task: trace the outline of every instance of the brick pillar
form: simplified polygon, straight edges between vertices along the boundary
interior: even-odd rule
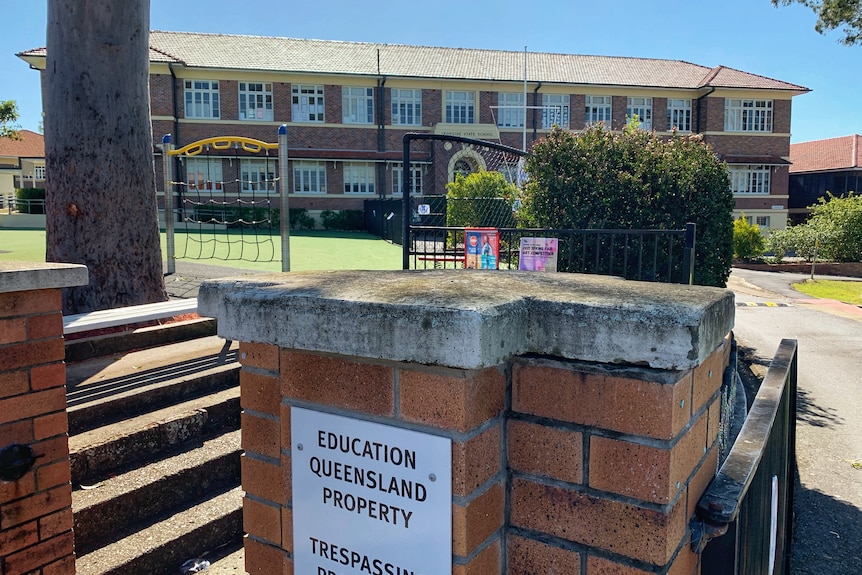
[[[6,575],[37,573],[44,575],[75,573],[71,501],[71,476],[68,446],[61,288],[87,284],[87,267],[58,264],[23,264],[0,261],[0,451],[15,444],[30,448],[36,459],[32,468],[17,479],[0,480],[0,571]]]
[[[293,574],[296,545],[309,545],[298,533],[308,531],[294,516],[292,457],[300,457],[291,441],[291,411],[300,408],[388,426],[445,438],[451,446],[451,542],[452,574],[555,573],[573,574],[660,573],[692,575],[699,572],[698,557],[689,551],[688,517],[716,469],[721,375],[728,362],[728,335],[734,312],[732,293],[720,289],[638,283],[598,277],[510,272],[429,272],[309,273],[212,281],[203,285],[198,299],[201,313],[218,318],[219,334],[241,342],[244,464],[246,567],[250,574]],[[344,571],[337,554],[319,553],[321,573]],[[352,480],[345,480],[345,490],[364,493]],[[340,543],[334,535],[329,548]]]

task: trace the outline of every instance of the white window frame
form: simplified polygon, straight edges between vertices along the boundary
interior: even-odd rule
[[[757,226],[764,228],[769,228],[770,224],[770,216],[754,216],[754,220]]]
[[[650,97],[627,97],[626,121],[629,125],[636,116],[641,130],[652,131],[652,113],[653,99]]]
[[[392,196],[402,196],[403,192],[403,162],[394,162],[390,164],[392,175]],[[410,196],[414,196],[421,195],[423,187],[423,167],[420,165],[411,164],[410,170],[411,180]]]
[[[771,133],[773,129],[773,100],[737,99],[725,98],[724,130],[730,132],[754,132]]]
[[[553,125],[557,125],[563,128],[569,128],[569,121],[570,99],[569,95],[559,94],[542,94],[542,129],[550,129]]]
[[[691,132],[692,120],[692,99],[669,99],[667,101],[667,131],[671,131],[675,129],[679,132]]]
[[[731,181],[731,190],[734,195],[769,195],[771,187],[771,166],[767,165],[743,165],[729,165],[728,168]]]
[[[188,190],[199,191],[217,191],[221,192],[224,190],[223,179],[223,162],[220,157],[214,158],[189,157],[184,160],[185,164],[186,180]]]
[[[322,161],[294,160],[292,162],[293,185],[292,189],[294,194],[323,194],[327,193],[326,180],[326,163]]]
[[[612,125],[612,96],[593,96],[587,95],[585,98],[585,124],[588,126],[602,122],[609,130]]]
[[[274,192],[277,172],[277,161],[273,159],[248,158],[250,159],[242,159],[240,163],[240,190],[244,193],[249,193],[269,190]]]
[[[498,92],[497,122],[497,126],[503,128],[523,128],[526,117],[525,94],[522,92],[510,93],[512,92]]]
[[[46,167],[43,165],[35,165],[33,168],[33,178],[37,180],[45,180],[45,173]]]
[[[476,95],[474,91],[467,91],[447,90],[445,93],[445,123],[466,124],[476,124],[475,110],[476,105]]]
[[[220,119],[219,81],[199,80],[184,80],[184,105],[186,118],[195,118]]]
[[[422,125],[422,89],[397,89],[393,88],[391,91],[391,121],[392,125],[401,125],[418,126]]]
[[[273,96],[271,83],[255,82],[238,82],[238,111],[240,120],[261,121],[273,121]]]
[[[367,162],[343,162],[343,185],[344,193],[350,195],[372,195],[375,193],[376,181],[376,167],[375,163]]]
[[[374,124],[374,92],[373,88],[367,87],[362,87],[342,86],[342,120],[344,124]]]
[[[302,123],[323,123],[325,120],[325,110],[324,89],[323,85],[297,84],[291,85],[291,99],[292,121]]]

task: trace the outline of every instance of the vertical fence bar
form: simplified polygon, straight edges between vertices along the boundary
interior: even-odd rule
[[[403,234],[402,269],[406,270],[409,269],[409,255],[412,248],[413,239],[410,230],[412,211],[411,212],[410,181],[410,147],[412,139],[412,134],[405,134],[402,139],[403,145],[402,168],[402,188],[403,210]]]
[[[696,223],[687,223],[685,227],[685,246],[683,258],[683,275],[681,283],[686,283],[690,285],[694,285],[694,270],[695,254],[696,232]]]
[[[174,148],[171,139],[171,134],[165,134],[162,140],[164,192],[164,214],[166,238],[167,273],[172,274],[176,272],[176,256],[173,217],[174,196],[173,191],[173,176],[172,171],[173,157],[169,154]]]
[[[282,272],[290,272],[290,230],[289,207],[288,150],[288,129],[286,123],[278,127],[278,151],[279,179],[281,184],[280,195],[280,226],[281,244]]]

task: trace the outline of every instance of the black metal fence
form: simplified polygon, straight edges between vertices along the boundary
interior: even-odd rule
[[[692,521],[692,549],[702,554],[702,575],[789,575],[791,557],[793,494],[795,474],[796,402],[797,378],[797,341],[785,339],[781,343],[757,394],[740,433],[720,470],[698,503],[696,519]]]
[[[689,224],[682,230],[571,229],[499,228],[499,269],[519,269],[521,238],[530,237],[556,238],[558,242],[557,271],[618,276],[633,280],[672,283],[692,283],[695,240],[695,224]],[[404,246],[406,269],[463,268],[465,260],[465,229],[460,227],[432,226],[409,226],[410,239]]]

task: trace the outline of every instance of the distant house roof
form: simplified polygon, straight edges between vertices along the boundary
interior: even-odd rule
[[[793,144],[790,147],[790,157],[792,164],[790,168],[790,173],[798,173],[837,170],[862,169],[862,136],[855,134],[853,135]]]
[[[42,135],[28,130],[18,130],[21,140],[16,140],[0,137],[0,157],[25,158],[42,158],[45,156],[44,145],[44,139]]]
[[[152,62],[167,62],[198,68],[351,75],[503,81],[523,81],[525,52],[401,45],[252,36],[154,31],[150,35],[150,58]],[[677,60],[670,60],[527,52],[527,81],[576,85],[595,85],[698,89],[711,87],[779,90],[800,93],[810,91],[805,87],[721,66],[711,68]],[[45,48],[20,53],[19,56],[45,56]]]

